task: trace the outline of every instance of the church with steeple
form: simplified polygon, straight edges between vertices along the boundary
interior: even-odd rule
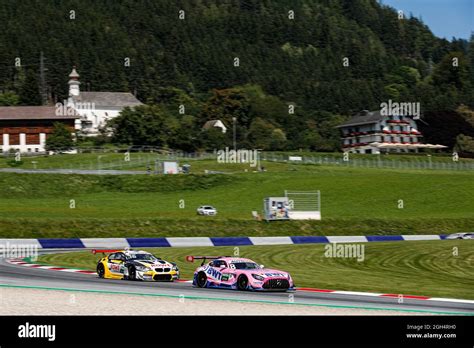
[[[85,92],[80,90],[80,76],[74,66],[69,76],[69,95],[67,103],[67,107],[73,109],[79,116],[75,122],[75,127],[83,136],[96,136],[100,134],[100,130],[104,128],[107,121],[117,116],[126,107],[133,107],[143,105],[133,94],[124,92],[93,92],[89,91]]]

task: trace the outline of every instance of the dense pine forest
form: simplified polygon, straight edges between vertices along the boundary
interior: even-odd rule
[[[232,144],[232,134],[201,130],[206,120],[221,119],[230,129],[236,117],[238,145],[275,150],[304,148],[319,151],[339,150],[338,132],[334,127],[352,114],[364,109],[377,110],[383,101],[420,102],[423,114],[420,126],[426,141],[455,147],[465,153],[474,152],[474,37],[469,41],[454,38],[450,41],[435,37],[422,21],[405,12],[401,19],[398,11],[373,0],[109,0],[0,0],[0,105],[40,105],[46,101],[52,104],[67,98],[68,75],[75,64],[81,76],[81,89],[95,91],[130,91],[148,106],[135,111],[127,110],[110,124],[116,131],[112,141],[120,143],[151,144],[186,150],[209,149]],[[111,141],[105,137],[98,137],[96,143]],[[44,70],[40,62],[41,51],[44,57]]]

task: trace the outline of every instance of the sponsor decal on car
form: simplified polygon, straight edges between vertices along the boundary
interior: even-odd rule
[[[223,281],[227,281],[233,276],[230,274],[222,274],[221,280]]]
[[[286,275],[282,273],[265,273],[265,276],[270,277],[286,277]]]
[[[109,267],[111,271],[114,271],[119,272],[121,269],[121,265],[119,264],[110,264],[110,267]]]
[[[205,271],[208,275],[217,280],[221,280],[222,278],[222,273],[216,270],[209,266],[207,267],[206,267]]]

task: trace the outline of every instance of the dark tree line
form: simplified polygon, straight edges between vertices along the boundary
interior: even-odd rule
[[[420,102],[427,121],[443,119],[454,123],[465,114],[455,111],[463,104],[473,109],[474,63],[474,41],[437,39],[420,20],[408,15],[400,21],[396,11],[373,0],[199,0],[193,1],[157,0],[64,0],[60,1],[2,0],[0,7],[0,91],[0,105],[37,105],[41,103],[39,87],[39,60],[41,51],[45,57],[47,91],[51,103],[67,98],[67,79],[72,66],[76,64],[81,75],[82,90],[134,92],[141,101],[156,105],[151,115],[163,114],[173,126],[165,138],[151,140],[181,147],[212,146],[231,141],[217,134],[202,134],[201,127],[206,120],[220,118],[230,127],[232,117],[238,117],[238,140],[243,144],[273,148],[305,148],[317,150],[334,150],[339,145],[333,127],[345,117],[362,109],[378,109],[381,102],[386,100]],[[474,137],[474,129],[461,127],[464,135]],[[178,105],[186,104],[186,115],[177,113]],[[122,138],[118,134],[115,140],[135,142],[139,139]],[[295,114],[288,113],[288,105],[295,105]],[[451,134],[448,141],[453,143],[459,134]],[[429,126],[424,129],[428,139],[432,134]],[[452,58],[459,58],[458,66],[452,66]],[[349,58],[349,67],[343,65],[343,58]],[[190,136],[200,141],[191,141],[185,136]],[[14,66],[19,57],[22,65]],[[293,10],[294,20],[288,17]]]

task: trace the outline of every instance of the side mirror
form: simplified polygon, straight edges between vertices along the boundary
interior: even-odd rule
[[[260,268],[264,269],[266,267],[262,264],[261,263]]]
[[[226,268],[226,265],[222,264],[220,266],[221,269]]]

